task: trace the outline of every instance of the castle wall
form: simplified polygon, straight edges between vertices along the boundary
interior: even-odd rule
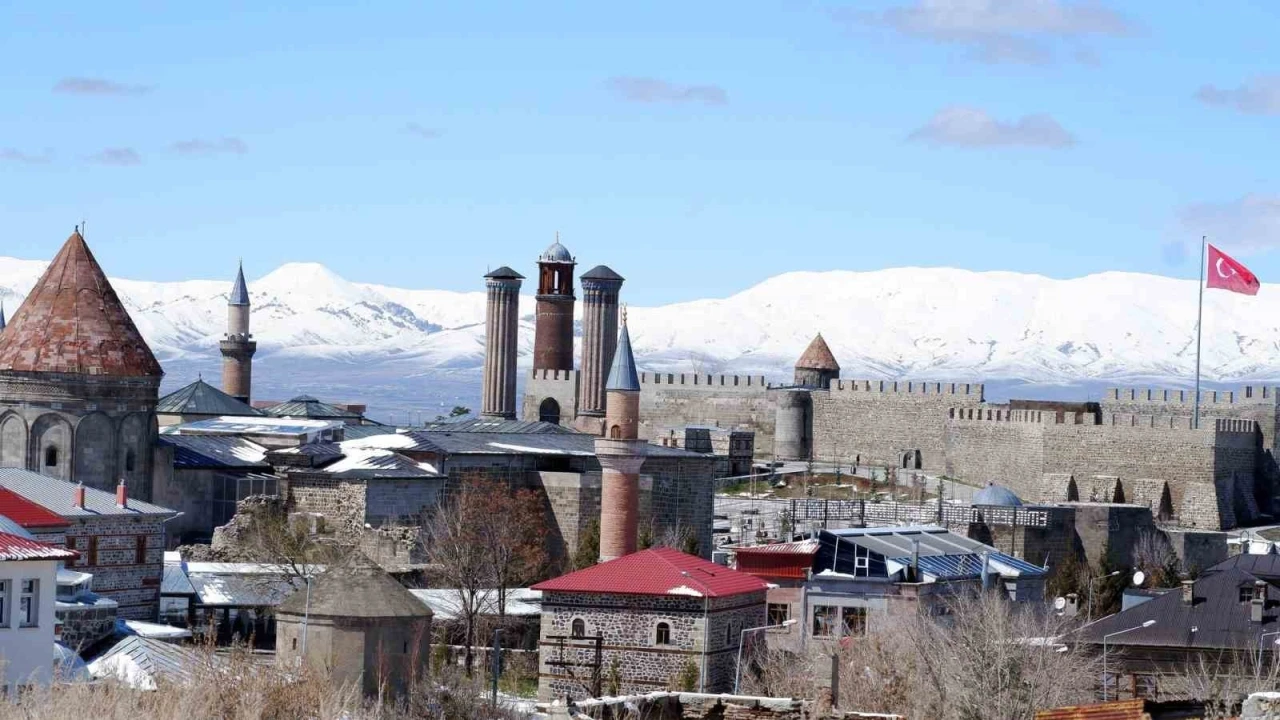
[[[640,421],[640,437],[647,439],[660,438],[675,429],[679,435],[687,425],[706,425],[729,429],[746,429],[755,431],[756,452],[766,456],[772,452],[776,413],[775,400],[768,393],[769,385],[762,376],[714,375],[641,372]]]
[[[922,469],[940,473],[945,471],[945,426],[948,408],[978,408],[983,403],[983,386],[979,384],[938,383],[930,382],[840,380],[832,383],[827,392],[813,392],[813,448],[816,459],[845,463],[899,465],[902,453],[909,450],[920,450]]]
[[[525,385],[524,394],[521,406],[521,419],[525,421],[539,421],[540,407],[545,399],[552,398],[559,404],[560,425],[571,426],[578,412],[578,394],[579,372],[571,370],[548,370],[536,369],[531,371]]]

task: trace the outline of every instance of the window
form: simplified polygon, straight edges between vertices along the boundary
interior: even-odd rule
[[[843,636],[865,636],[867,629],[867,609],[863,607],[846,607],[842,609],[842,616],[844,627]]]
[[[1132,676],[1132,693],[1134,698],[1153,699],[1157,697],[1158,689],[1157,676],[1144,674],[1136,674]]]
[[[621,431],[620,426],[615,424],[610,429],[610,439],[621,439]]]
[[[1243,586],[1239,588],[1239,602],[1244,603],[1252,602],[1253,597],[1253,588],[1249,586]]]
[[[135,538],[135,564],[141,565],[147,563],[146,542],[146,535],[137,535]]]
[[[665,622],[662,622],[657,625],[655,643],[657,645],[671,645],[671,629],[669,624]]]
[[[571,624],[571,636],[574,638],[585,638],[586,634],[585,629],[585,622],[581,619],[574,619]]]
[[[291,648],[293,650],[297,650],[297,639],[296,637],[292,639],[292,643]]]
[[[88,566],[98,566],[98,556],[97,552],[98,540],[98,536],[90,536],[88,539]]]
[[[790,619],[790,605],[785,603],[769,603],[767,606],[767,625],[780,625]]]
[[[23,579],[21,583],[21,591],[19,605],[19,627],[36,627],[38,622],[38,597],[39,581],[35,579]]]
[[[9,612],[11,605],[10,584],[11,580],[0,580],[0,629],[8,628],[10,626],[9,617]]]
[[[50,446],[46,448],[44,456],[44,463],[46,467],[56,467],[58,464],[58,450],[56,446]]]
[[[131,449],[126,452],[125,463],[125,468],[126,472],[133,472],[135,467],[135,451]]]
[[[835,635],[836,631],[836,623],[838,608],[834,606],[825,606],[819,605],[814,607],[813,616],[813,628],[812,635],[816,637],[831,637]]]

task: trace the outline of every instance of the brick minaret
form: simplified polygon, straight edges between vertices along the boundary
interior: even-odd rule
[[[486,314],[486,338],[481,413],[485,417],[514,419],[516,412],[516,368],[518,347],[519,293],[523,276],[505,266],[486,274],[487,303]]]
[[[539,258],[539,284],[536,299],[536,315],[534,357],[533,366],[535,370],[560,370],[571,371],[573,367],[574,280],[573,273],[576,263],[567,249],[559,243],[558,238]]]
[[[632,351],[624,311],[622,326],[606,388],[607,402],[604,436],[595,440],[595,451],[602,468],[602,486],[600,532],[600,561],[604,562],[636,551],[639,497],[639,474],[645,458],[646,443],[638,438],[640,385]]]
[[[618,297],[624,279],[611,269],[602,265],[589,270],[581,276],[584,303],[581,372],[581,385],[579,398],[580,414],[586,416],[601,417],[605,416],[607,372],[611,365],[617,342],[618,328]]]
[[[228,300],[228,326],[226,336],[220,343],[220,350],[223,357],[222,384],[223,391],[247,404],[251,401],[252,358],[256,351],[256,344],[250,332],[250,300],[241,265]]]

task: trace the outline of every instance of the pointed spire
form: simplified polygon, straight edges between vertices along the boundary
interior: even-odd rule
[[[4,330],[6,326],[6,321],[4,308],[3,301],[0,301],[0,331]]]
[[[243,265],[241,260],[233,287],[228,299],[228,304],[235,306],[246,306],[250,305],[250,299],[243,272]]]
[[[627,313],[624,305],[622,316],[622,324],[611,370],[606,385],[606,391],[626,391],[637,392],[641,390],[627,325]]]
[[[796,363],[796,368],[834,371],[838,372],[841,368],[822,335],[818,333]]]

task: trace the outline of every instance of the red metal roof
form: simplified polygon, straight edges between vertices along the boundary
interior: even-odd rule
[[[71,235],[0,335],[0,370],[71,373],[123,377],[160,377],[163,371],[78,231]]]
[[[794,555],[813,557],[819,548],[819,541],[812,539],[798,541],[773,543],[733,548],[736,555],[764,553],[769,554]]]
[[[653,595],[678,595],[717,598],[767,590],[767,584],[758,578],[669,548],[653,548],[625,556],[534,585],[532,589],[543,591]]]
[[[0,561],[49,560],[72,560],[80,556],[76,552],[7,533],[0,532]]]
[[[8,517],[22,527],[28,529],[37,529],[69,526],[66,519],[54,512],[6,488],[0,487],[0,516]]]
[[[1111,702],[1085,706],[1068,707],[1037,711],[1034,720],[1142,720],[1147,717],[1146,712],[1146,701],[1141,699]]]

